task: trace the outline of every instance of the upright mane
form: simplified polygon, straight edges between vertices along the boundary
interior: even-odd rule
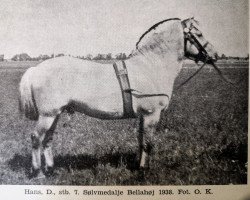
[[[178,18],[170,18],[165,20],[164,20],[157,23],[151,27],[141,35],[141,36],[136,44],[136,49],[138,49],[138,46],[142,39],[149,33],[153,30],[154,30],[160,25],[168,21],[175,20],[182,20]]]

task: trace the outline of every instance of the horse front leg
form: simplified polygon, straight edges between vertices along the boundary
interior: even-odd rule
[[[154,145],[153,142],[154,135],[156,128],[157,125],[160,118],[160,115],[161,111],[155,111],[155,112],[148,114],[149,113],[140,116],[140,121],[139,128],[138,133],[139,131],[138,137],[139,147],[140,161],[139,159],[140,164],[140,168],[149,168],[150,162],[150,156]]]

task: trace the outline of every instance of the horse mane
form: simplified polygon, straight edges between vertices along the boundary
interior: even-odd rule
[[[153,30],[154,30],[160,25],[168,21],[175,20],[182,20],[178,18],[168,18],[170,19],[166,19],[157,23],[151,27],[141,35],[141,36],[136,44],[136,49],[138,49],[138,46],[141,41],[147,34]]]

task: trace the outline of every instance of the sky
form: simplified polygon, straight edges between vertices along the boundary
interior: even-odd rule
[[[220,54],[235,56],[248,56],[249,33],[248,0],[0,0],[0,54],[4,54],[6,58],[10,58],[14,55],[20,53],[27,53],[33,57],[42,54],[56,54],[60,53],[83,56],[89,54],[95,55],[99,53],[111,53],[114,55],[120,52],[129,53],[135,48],[135,45],[141,35],[149,28],[156,23],[168,18],[178,17],[184,19],[191,17],[195,17],[200,23],[203,34],[215,47]]]

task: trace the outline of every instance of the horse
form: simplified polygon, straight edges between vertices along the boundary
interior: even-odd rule
[[[52,149],[52,145],[53,133],[55,129],[60,115],[63,111],[67,110],[79,112],[95,118],[112,120],[133,117],[139,120],[138,136],[139,150],[139,160],[138,164],[140,168],[144,169],[149,166],[150,156],[153,147],[152,138],[161,114],[168,108],[173,90],[174,82],[182,67],[183,63],[185,57],[206,62],[216,59],[217,54],[213,45],[206,40],[199,29],[198,21],[192,18],[184,20],[177,18],[170,18],[157,23],[147,30],[139,39],[133,52],[127,60],[123,61],[115,61],[115,64],[119,66],[125,63],[130,85],[130,90],[126,92],[131,95],[132,105],[131,115],[124,115],[124,104],[123,97],[120,85],[114,70],[111,64],[102,64],[97,62],[70,57],[59,57],[50,59],[28,69],[21,78],[19,89],[20,94],[19,103],[20,110],[28,119],[37,121],[36,125],[31,134],[32,152],[32,175],[37,177],[46,175],[53,171],[54,163]],[[45,173],[41,168],[41,154],[44,153],[45,163]]]

